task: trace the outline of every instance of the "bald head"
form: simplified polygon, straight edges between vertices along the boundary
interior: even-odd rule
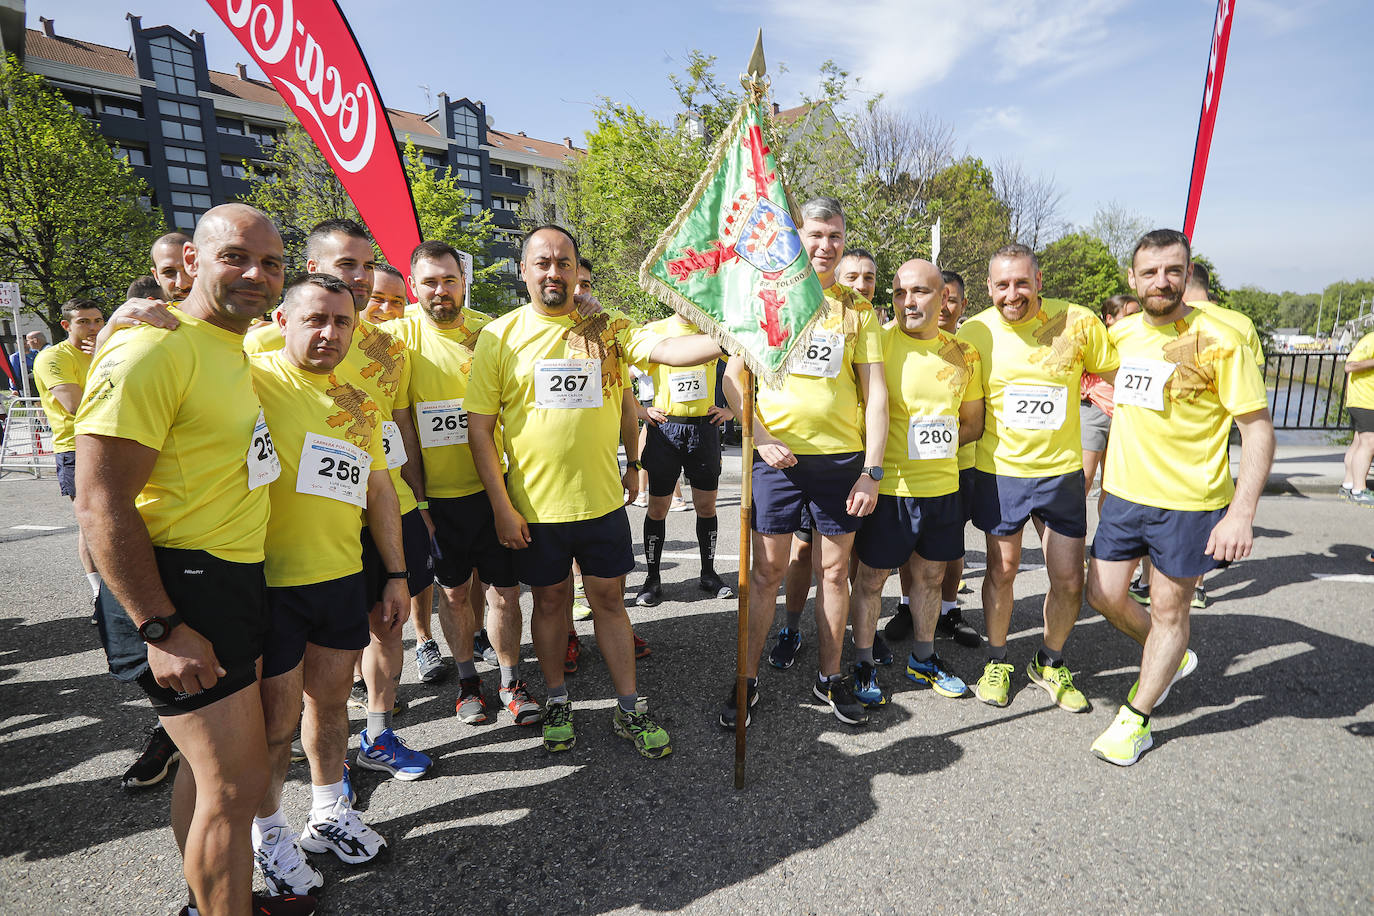
[[[245,204],[231,203],[212,208],[200,220],[191,244],[187,248],[187,269],[195,280],[190,299],[198,316],[227,328],[245,330],[252,319],[261,317],[277,305],[282,290],[284,259],[282,240],[276,227],[264,213]]]
[[[892,300],[895,317],[904,334],[921,339],[932,339],[938,334],[938,322],[941,310],[949,294],[941,270],[928,260],[914,259],[903,263],[897,270],[893,278]]]
[[[172,232],[163,235],[156,240],[151,248],[152,274],[156,279],[163,301],[174,302],[183,300],[190,291],[192,280],[186,270],[185,247],[192,240],[182,232]]]

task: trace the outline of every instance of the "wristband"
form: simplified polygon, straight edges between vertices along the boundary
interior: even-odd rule
[[[409,575],[408,571],[404,570],[396,571],[397,572],[387,571],[385,578],[389,580],[398,579],[408,579]]]
[[[422,500],[417,502],[417,508],[421,510],[429,510],[429,504],[428,500]]]
[[[639,460],[630,460],[626,462],[627,470],[633,469],[634,470],[642,470],[643,466]]]

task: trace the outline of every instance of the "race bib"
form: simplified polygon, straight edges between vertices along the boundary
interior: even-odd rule
[[[707,392],[706,370],[699,370],[678,372],[669,374],[668,381],[670,392],[670,400],[674,403],[687,403],[705,399]]]
[[[956,456],[958,447],[958,418],[947,416],[918,416],[911,418],[908,433],[908,457],[912,460],[950,459]]]
[[[1067,389],[1060,385],[1038,385],[1012,384],[1005,387],[1003,393],[1003,421],[1008,427],[1028,429],[1060,429],[1067,415]]]
[[[601,366],[600,360],[565,360],[543,359],[535,362],[535,407],[551,409],[596,408],[602,407]]]
[[[261,409],[254,428],[251,444],[246,457],[250,490],[271,482],[277,479],[281,472],[281,464],[276,454],[275,447],[263,413]]]
[[[313,433],[307,433],[303,444],[296,486],[297,492],[325,497],[352,504],[366,509],[367,482],[371,460],[368,452],[345,441]]]
[[[1136,406],[1156,411],[1164,410],[1164,393],[1169,378],[1176,368],[1175,364],[1167,361],[1141,358],[1123,358],[1115,381],[1115,403]]]
[[[838,376],[843,362],[844,354],[844,338],[841,333],[820,331],[812,331],[810,340],[803,349],[802,356],[793,372],[797,374],[818,377],[833,378]]]
[[[418,402],[415,409],[418,434],[422,448],[431,448],[459,444],[466,444],[468,440],[468,414],[462,409],[463,399],[445,400]]]
[[[402,466],[406,463],[407,457],[403,440],[400,434],[399,427],[392,421],[382,421],[383,445],[388,469],[394,469]]]

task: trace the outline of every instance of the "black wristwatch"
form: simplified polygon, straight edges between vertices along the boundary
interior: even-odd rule
[[[861,474],[866,475],[876,482],[883,480],[884,472],[881,466],[863,467]]]
[[[137,630],[144,641],[151,644],[159,643],[167,639],[173,629],[183,622],[179,613],[175,612],[165,617],[152,617],[142,623]]]
[[[639,460],[626,461],[627,470],[633,469],[634,470],[642,470],[643,466]]]
[[[403,570],[399,571],[387,571],[385,578],[389,580],[398,579],[408,579],[409,575],[408,570]]]

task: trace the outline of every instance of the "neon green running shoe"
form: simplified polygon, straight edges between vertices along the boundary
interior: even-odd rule
[[[1154,707],[1157,708],[1167,697],[1173,685],[1190,674],[1196,669],[1198,662],[1197,656],[1191,649],[1187,649],[1172,679],[1155,702]],[[1127,693],[1127,703],[1134,703],[1139,686],[1138,677]]]
[[[1067,711],[1077,713],[1086,712],[1091,708],[1086,697],[1074,686],[1071,673],[1066,665],[1054,666],[1040,665],[1034,656],[1028,665],[1027,672],[1030,680],[1046,690],[1056,705]]]
[[[672,750],[668,733],[650,719],[646,712],[637,711],[626,714],[617,704],[613,724],[613,731],[618,735],[632,741],[641,756],[652,759],[664,757],[670,754]]]
[[[1010,681],[1014,666],[1003,661],[989,659],[975,688],[975,696],[983,702],[998,707],[1005,707],[1009,704]]]
[[[1137,714],[1122,705],[1113,724],[1102,733],[1092,745],[1091,750],[1100,759],[1119,766],[1129,766],[1135,763],[1144,752],[1152,747],[1151,727]]]
[[[576,743],[573,721],[573,710],[570,702],[557,703],[551,702],[546,704],[542,726],[544,748],[550,752],[558,752],[570,750]]]

